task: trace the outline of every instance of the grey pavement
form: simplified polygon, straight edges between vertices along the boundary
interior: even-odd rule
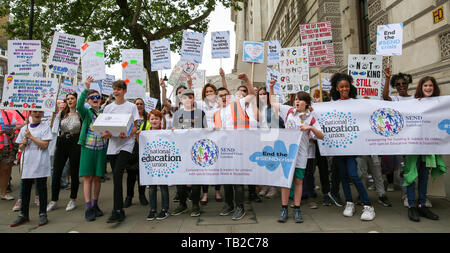
[[[342,215],[343,207],[319,205],[319,209],[310,209],[310,203],[314,200],[320,202],[322,197],[319,189],[319,197],[302,201],[301,209],[305,223],[295,224],[292,217],[294,211],[289,207],[289,218],[286,224],[277,223],[281,203],[279,194],[275,199],[264,199],[262,203],[245,203],[247,214],[241,221],[232,221],[230,216],[223,217],[218,215],[224,203],[215,202],[215,191],[213,186],[209,188],[209,201],[206,206],[202,206],[202,215],[198,217],[190,217],[189,213],[176,216],[171,216],[162,221],[146,221],[149,207],[139,205],[137,186],[132,206],[125,209],[126,220],[119,224],[107,224],[106,222],[111,212],[113,204],[113,190],[112,175],[109,171],[108,175],[111,179],[102,184],[99,205],[106,215],[91,222],[84,221],[84,204],[82,180],[79,189],[76,209],[70,212],[64,211],[69,199],[70,191],[66,190],[61,190],[57,209],[48,213],[49,224],[41,227],[38,226],[38,208],[34,203],[34,188],[32,192],[32,202],[30,206],[30,222],[12,229],[9,224],[17,218],[18,213],[11,210],[15,201],[0,200],[0,232],[5,233],[136,233],[306,233],[366,233],[370,232],[389,233],[450,233],[450,201],[438,198],[430,198],[433,205],[431,210],[440,216],[440,220],[434,221],[422,218],[420,222],[409,221],[407,214],[407,208],[403,207],[400,190],[386,193],[393,204],[393,207],[383,207],[377,201],[377,197],[375,191],[368,191],[375,209],[376,217],[373,221],[360,221],[362,206],[356,206],[356,212],[354,216],[349,218]],[[12,196],[17,197],[19,188],[19,180],[18,167],[13,167],[13,189]],[[170,211],[174,210],[178,205],[172,201],[175,193],[175,186],[170,186]],[[124,178],[124,195],[126,191],[126,172]],[[160,208],[160,196],[158,192],[158,212]],[[356,189],[352,188],[355,198],[357,195]],[[50,186],[48,190],[50,199]],[[190,201],[187,206],[191,207]],[[148,199],[148,188],[146,192]]]

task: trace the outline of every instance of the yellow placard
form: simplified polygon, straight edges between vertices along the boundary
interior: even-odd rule
[[[443,6],[441,6],[432,12],[433,16],[433,24],[437,24],[438,23],[444,19],[444,10]]]

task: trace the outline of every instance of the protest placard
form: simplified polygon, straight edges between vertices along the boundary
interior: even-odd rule
[[[211,44],[212,48],[211,52],[212,56],[213,59],[220,58],[229,58],[230,56],[230,32],[228,31],[223,31],[221,32],[212,32],[211,35]]]
[[[374,55],[354,55],[350,54],[348,57],[348,72],[353,78],[353,85],[357,88],[358,92],[358,98],[368,97],[372,99],[381,99],[381,86],[385,84],[381,84],[382,70],[382,56]]]
[[[8,71],[11,75],[15,75],[30,76],[39,77],[43,76],[42,62],[41,55],[41,41],[37,40],[8,40]]]
[[[281,92],[280,81],[280,72],[270,68],[267,68],[267,74],[266,89],[268,93],[270,89],[269,86],[269,84],[271,80],[275,80],[276,82],[274,86],[274,90],[275,94],[279,94]]]
[[[1,109],[29,110],[54,112],[55,109],[59,84],[58,79],[54,78],[15,76],[9,75],[4,82],[2,98],[0,102]]]
[[[50,53],[48,58],[46,72],[51,73],[57,75],[61,75],[72,78],[76,76],[81,54],[82,46],[84,39],[83,37],[55,32],[52,43]]]
[[[280,60],[279,58],[280,56],[281,43],[280,40],[276,40],[272,41],[267,41],[268,45],[267,61],[267,65],[269,66],[278,65]]]
[[[305,24],[301,24],[300,27],[301,40],[302,46],[306,46],[309,47],[309,64],[310,68],[314,68],[330,66],[335,66],[335,61],[334,48],[332,38],[331,21],[324,21],[324,22]]]
[[[148,97],[148,95],[144,100],[145,105],[145,109],[147,113],[148,113],[156,108],[158,101],[158,99],[152,97]]]
[[[329,91],[331,90],[331,83],[329,78],[321,78],[322,82],[322,90]],[[318,81],[318,83],[318,88],[320,85]]]
[[[151,62],[151,70],[154,71],[169,69],[171,69],[170,43],[170,39],[163,39],[159,40],[155,40],[150,42]]]
[[[197,70],[198,66],[198,64],[197,63],[189,62],[185,62],[180,60],[174,67],[172,70],[171,74],[168,81],[169,84],[176,87],[177,86],[181,84],[185,85],[185,84],[187,80],[187,75],[191,75],[191,78]]]
[[[106,74],[106,79],[105,79],[101,81],[101,93],[106,95],[110,95],[114,92],[113,91],[112,85],[115,80],[115,76],[113,75]]]
[[[389,56],[393,56],[402,55],[403,31],[403,23],[394,24],[382,25],[377,26],[377,38],[376,51],[376,55]]]
[[[243,50],[243,60],[244,62],[257,63],[264,63],[264,47],[265,47],[264,43],[254,42],[244,41]]]
[[[309,75],[308,47],[301,46],[303,47],[298,47],[282,48],[280,52],[280,85],[282,93],[296,93],[300,91],[310,92]]]
[[[89,75],[95,79],[93,80],[102,80],[106,78],[105,70],[104,51],[104,41],[95,41],[93,42],[86,42],[81,48],[82,80],[86,80]]]
[[[76,93],[77,93],[78,89],[78,86],[75,86],[73,85],[71,80],[66,78],[65,78],[63,82],[64,83],[61,83],[58,95],[58,100],[62,100],[66,98],[67,94]]]
[[[102,91],[101,82],[102,81],[96,81],[91,83],[90,88],[91,90],[95,90],[99,92],[99,94],[103,94],[100,92]],[[79,97],[82,91],[83,92],[85,89],[85,85],[84,81],[80,81],[79,83],[78,81],[78,86],[76,91]]]
[[[146,80],[146,74],[143,67],[143,49],[121,49],[122,61],[122,78],[127,85],[127,93],[125,94],[125,98],[142,98],[145,96]]]
[[[204,40],[204,34],[200,33],[184,31],[183,36],[182,42],[182,46],[180,54],[181,57],[180,60],[189,62],[193,62],[198,64],[202,63],[202,59]]]

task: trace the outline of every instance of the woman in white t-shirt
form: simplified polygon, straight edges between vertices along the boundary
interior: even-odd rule
[[[314,117],[310,114],[311,100],[312,100],[309,94],[302,91],[296,94],[293,105],[293,107],[286,105],[281,105],[275,100],[273,87],[276,81],[272,80],[269,85],[270,89],[270,94],[273,111],[279,112],[281,117],[284,121],[285,128],[292,129],[297,129],[306,132],[301,135],[297,157],[295,162],[294,183],[294,219],[296,223],[302,223],[303,219],[300,212],[303,179],[305,175],[305,171],[308,157],[309,139],[323,139],[324,136],[320,126]],[[287,221],[288,213],[287,207],[289,199],[289,194],[290,188],[281,188],[282,209],[278,221],[283,223]]]

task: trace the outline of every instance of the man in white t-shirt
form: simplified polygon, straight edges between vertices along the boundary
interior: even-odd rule
[[[132,151],[135,143],[135,137],[134,135],[137,130],[136,127],[137,122],[140,118],[136,105],[125,100],[124,96],[127,91],[127,86],[123,80],[118,80],[113,83],[113,94],[115,98],[115,102],[105,106],[104,113],[125,114],[131,114],[134,121],[134,124],[131,132],[128,137],[125,132],[121,132],[118,137],[113,137],[109,131],[105,131],[103,137],[109,139],[109,143],[107,153],[109,157],[111,166],[113,172],[114,198],[114,205],[111,217],[107,221],[107,223],[114,223],[123,221],[125,218],[125,214],[123,208],[123,189],[122,182],[124,169],[130,166],[129,162],[131,158]]]

